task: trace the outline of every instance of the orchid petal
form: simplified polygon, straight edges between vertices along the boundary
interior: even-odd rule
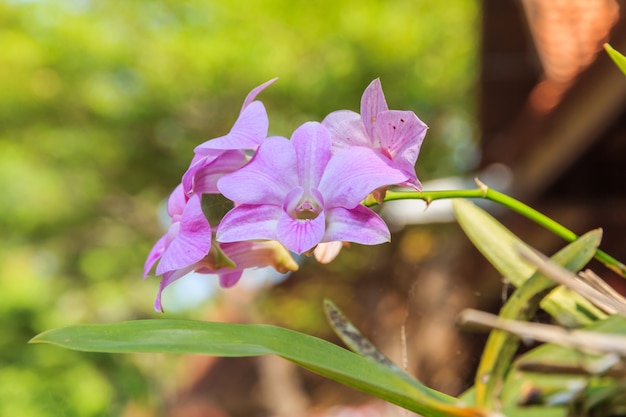
[[[156,271],[157,275],[170,271],[183,268],[199,261],[208,253],[211,245],[211,228],[202,210],[200,196],[194,194],[187,203],[183,212],[180,222],[180,230],[176,237],[164,251]]]
[[[421,184],[417,178],[415,172],[415,164],[428,127],[411,111],[387,111],[379,114],[378,119],[374,125],[375,134],[380,140],[382,149],[392,160],[394,166],[403,172],[408,175],[408,180],[401,185],[407,185],[419,190],[421,190]]]
[[[332,241],[318,244],[313,251],[315,259],[320,263],[325,264],[329,263],[337,257],[344,245],[344,242],[340,241]]]
[[[256,149],[263,141],[267,135],[269,123],[266,111],[264,106],[259,100],[251,103],[243,110],[228,134],[224,136],[209,140],[198,146],[193,151],[198,154],[205,154],[211,150],[215,150]]]
[[[150,252],[148,256],[144,265],[144,279],[148,276],[153,266],[162,255],[166,247],[166,242],[168,238],[167,234],[159,239],[153,247]]]
[[[243,204],[229,211],[222,220],[218,228],[216,236],[216,240],[220,242],[231,242],[260,239],[276,240],[276,226],[278,219],[282,213],[281,207],[269,205],[253,205]]]
[[[167,210],[168,214],[172,217],[182,214],[185,207],[187,200],[181,183],[171,193],[168,199]]]
[[[368,135],[360,115],[355,112],[347,110],[340,110],[331,113],[324,118],[322,123],[330,133],[333,151],[344,148],[355,146],[359,146],[372,147],[372,141]]]
[[[190,265],[185,268],[167,272],[163,274],[159,287],[155,301],[154,306],[155,311],[159,312],[163,312],[162,303],[162,293],[165,288],[177,280],[185,276],[194,270],[194,265]]]
[[[261,92],[267,87],[275,82],[275,81],[279,79],[276,77],[262,84],[250,91],[250,92],[245,99],[243,104],[242,107],[241,112],[249,105],[254,101],[257,95]]]
[[[245,99],[238,118],[230,131],[227,135],[207,141],[195,148],[194,153],[204,155],[211,150],[220,149],[220,150],[255,149],[260,145],[267,135],[269,124],[266,110],[263,104],[258,101],[254,101],[257,95],[267,87],[275,82],[278,78],[274,78],[251,90]]]
[[[300,254],[309,250],[319,243],[324,235],[325,227],[325,216],[323,211],[314,219],[301,220],[293,218],[286,213],[283,214],[278,221],[276,232],[278,239],[286,248],[298,254]]]
[[[219,278],[220,286],[224,288],[229,288],[235,285],[240,279],[243,273],[243,268],[242,270],[238,270],[230,272],[224,272],[219,274]]]
[[[221,150],[211,150],[204,154],[195,154],[187,170],[182,177],[182,185],[186,196],[192,194],[195,187],[197,172],[209,165],[222,154],[225,152]]]
[[[282,205],[284,197],[293,187],[297,186],[296,155],[293,147],[288,139],[280,137],[271,137],[266,139],[249,163],[235,172],[225,175],[219,180],[217,185],[220,192],[229,199],[241,203],[258,205],[265,204]]]
[[[153,266],[163,255],[163,254],[168,248],[173,240],[179,235],[180,225],[180,219],[176,221],[172,222],[166,233],[159,239],[150,252],[148,256],[144,265],[144,278],[148,275]],[[179,218],[182,216],[177,215],[175,217]]]
[[[325,208],[343,207],[350,209],[359,204],[369,193],[382,186],[398,184],[406,180],[408,176],[393,168],[382,158],[370,149],[362,147],[353,148],[340,150],[331,158],[324,173],[318,189],[324,197]]]
[[[399,186],[409,187],[418,191],[422,191],[422,185],[416,175],[415,168],[413,165],[409,165],[401,160],[397,161],[396,165],[400,171],[406,174],[408,178],[407,181],[397,184]]]
[[[315,122],[308,122],[296,129],[292,135],[291,142],[295,150],[297,161],[297,168],[299,183],[306,191],[317,187],[328,162],[332,156],[330,135],[327,129],[319,123]]]
[[[388,107],[384,95],[380,81],[378,78],[371,82],[364,92],[361,99],[360,110],[365,129],[368,135],[372,138],[374,137],[373,130],[373,124],[377,121],[377,117],[380,112],[387,111]]]
[[[193,159],[189,167],[185,172],[182,177],[181,183],[183,187],[185,195],[191,195],[195,189],[196,177],[198,172],[210,163],[207,162],[208,156],[196,154]]]
[[[193,174],[193,179],[190,181],[191,187],[188,192],[206,194],[215,194],[219,193],[217,186],[217,181],[224,175],[235,171],[247,163],[247,157],[244,151],[238,150],[230,150],[223,152],[220,156],[197,168]],[[183,176],[183,184],[185,181],[185,176]]]
[[[380,140],[382,148],[386,150],[393,160],[400,157],[414,165],[417,159],[420,149],[428,128],[412,111],[399,111],[393,110],[380,113],[374,127],[374,133]]]
[[[281,273],[297,270],[299,266],[291,256],[290,252],[279,242],[275,240],[268,240],[266,241],[244,241],[228,243],[221,243],[220,246],[224,252],[236,265],[236,269],[243,269],[257,267],[271,266],[277,271]]]
[[[292,217],[297,217],[297,208],[301,201],[304,194],[304,190],[301,186],[297,186],[287,193],[285,197],[283,202],[282,209]]]
[[[328,225],[322,242],[343,241],[347,241],[369,245],[378,244],[390,241],[391,237],[389,230],[385,222],[374,212],[368,208],[358,204],[354,209],[336,208],[327,211],[327,221]]]

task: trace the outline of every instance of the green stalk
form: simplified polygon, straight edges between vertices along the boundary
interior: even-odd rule
[[[424,200],[428,206],[433,201],[443,199],[466,198],[484,199],[492,201],[504,206],[524,216],[569,242],[576,240],[579,236],[567,228],[538,211],[523,203],[505,194],[495,191],[476,179],[478,185],[478,189],[466,190],[447,190],[414,192],[416,191],[387,191],[384,201],[411,199]],[[595,258],[609,268],[623,277],[626,277],[626,266],[602,250],[598,249],[595,254]]]

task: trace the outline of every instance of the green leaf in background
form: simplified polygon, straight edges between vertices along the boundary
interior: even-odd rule
[[[582,374],[587,365],[591,368],[595,360],[600,359],[603,355],[584,353],[578,350],[550,343],[546,343],[530,351],[518,359],[515,366],[519,368],[527,368],[532,364],[545,364],[556,369],[557,368],[569,369],[580,368]],[[626,336],[626,317],[616,314],[585,327],[581,330],[597,332],[608,335],[617,335]]]
[[[521,259],[518,253],[518,248],[522,247],[530,249],[526,244],[485,211],[469,201],[461,199],[454,199],[452,203],[457,221],[465,233],[475,246],[500,273],[509,280],[511,284],[518,287],[534,273],[535,268]]]
[[[626,56],[623,55],[619,52],[613,48],[607,43],[605,43],[604,46],[605,50],[624,74],[626,75]]]
[[[526,401],[562,410],[570,410],[575,402],[580,415],[606,416],[622,415],[626,402],[623,393],[626,389],[624,381],[624,360],[618,358],[611,367],[600,366],[612,358],[604,355],[584,353],[577,349],[546,343],[521,356],[515,363],[504,383],[501,397],[504,413],[508,416],[513,416],[512,410],[520,410],[533,407],[520,407],[524,402],[523,393],[532,393],[534,398]],[[584,331],[592,331],[609,335],[626,335],[626,316],[614,315],[584,327]]]
[[[394,373],[414,385],[418,383],[418,388],[422,389],[423,385],[418,381],[409,375],[375,347],[368,339],[364,337],[358,329],[351,323],[337,306],[329,300],[324,300],[324,310],[328,321],[335,332],[346,345],[354,352]],[[442,411],[447,411],[453,415],[458,415],[454,410],[450,410],[449,405],[435,403],[432,407]],[[431,390],[430,395],[440,396],[437,400],[447,401],[448,397],[447,395]],[[444,409],[440,406],[444,405]]]
[[[507,378],[507,383],[503,389],[502,413],[508,417],[553,415],[558,416],[569,416],[570,404],[582,393],[586,379],[570,375],[567,377],[542,374],[530,374],[523,377],[515,372],[511,372],[512,377]]]
[[[503,381],[511,366],[513,358],[521,342],[518,337],[509,333],[499,330],[492,330],[487,341],[475,378],[476,404],[492,410],[498,404],[499,391],[502,387]],[[499,313],[499,317],[526,321],[532,319],[538,310],[541,300],[556,286],[556,282],[540,273],[535,273],[532,277],[524,282],[509,298]],[[601,240],[602,235],[599,230],[594,230],[584,235],[555,254],[551,259],[555,263],[573,272],[579,271],[592,259]]]
[[[384,366],[319,338],[279,327],[267,325],[222,323],[181,320],[139,320],[110,324],[78,325],[47,331],[32,339],[31,343],[48,343],[74,350],[115,353],[143,353],[147,352],[201,354],[229,357],[255,356],[269,354],[276,354],[316,373],[423,415],[436,417],[455,416],[483,416],[477,409],[457,407],[455,398],[435,391],[414,380],[406,378]]]
[[[407,374],[394,363],[385,355],[381,352],[366,338],[360,332],[345,316],[341,310],[330,300],[324,300],[324,310],[329,323],[339,338],[354,352],[384,366],[406,378],[410,378]]]
[[[455,199],[452,203],[458,223],[475,246],[504,277],[516,287],[519,287],[534,274],[536,269],[519,257],[519,249],[532,249],[485,211],[469,201],[461,199]],[[596,320],[605,318],[606,314],[579,295],[559,285],[548,297],[541,302],[541,307],[560,323],[568,327],[577,327],[589,324]]]

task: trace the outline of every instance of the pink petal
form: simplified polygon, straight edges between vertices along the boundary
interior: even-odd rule
[[[300,254],[309,250],[319,243],[324,235],[325,227],[325,216],[322,211],[315,219],[305,220],[294,219],[284,212],[278,222],[276,232],[278,240],[288,249],[298,254]]]
[[[211,244],[211,228],[201,208],[201,201],[199,195],[193,195],[189,200],[183,212],[180,223],[180,229],[178,235],[165,250],[155,272],[160,275],[166,272],[180,269],[200,261],[209,251]]]
[[[198,171],[209,165],[225,151],[220,150],[211,150],[202,155],[198,154],[195,154],[187,170],[183,175],[182,180],[182,184],[185,195],[188,196],[193,193],[195,186],[196,178]]]
[[[219,157],[201,165],[192,172],[193,177],[190,182],[192,186],[188,192],[204,194],[215,194],[219,193],[217,186],[217,181],[224,175],[235,171],[247,163],[247,157],[244,151],[236,150],[229,150],[222,153]],[[183,184],[185,181],[185,176],[183,176]]]
[[[275,82],[275,81],[279,79],[276,77],[264,83],[250,91],[250,92],[245,99],[242,107],[241,112],[250,104],[254,101],[257,95],[261,92],[267,87]]]
[[[278,220],[282,213],[281,206],[261,205],[251,205],[243,204],[229,211],[222,220],[218,228],[216,236],[216,240],[220,242],[233,242],[257,239],[261,239],[276,240],[276,225]]]
[[[374,127],[374,133],[379,138],[382,148],[388,152],[392,159],[402,158],[414,166],[417,159],[420,149],[428,128],[412,111],[397,111],[393,110],[380,113]]]
[[[396,169],[370,149],[362,147],[354,147],[349,149],[343,149],[334,154],[328,164],[318,188],[324,197],[324,203],[326,208],[342,207],[350,209],[359,204],[369,193],[382,186],[398,184],[406,180],[407,176]]]
[[[298,186],[288,192],[284,199],[282,207],[283,211],[289,214],[293,217],[297,217],[297,210],[296,212],[297,207],[300,203],[305,192],[303,188]]]
[[[421,184],[417,178],[415,172],[415,164],[419,154],[420,149],[428,128],[412,111],[387,111],[379,114],[378,120],[375,124],[375,133],[380,140],[382,149],[393,161],[393,165],[408,175],[408,180],[400,185],[407,185],[421,191]]]
[[[183,188],[182,184],[179,184],[173,191],[168,198],[167,211],[171,218],[178,216],[182,214],[186,204],[187,200]]]
[[[264,105],[259,100],[251,103],[243,110],[229,133],[224,136],[209,140],[198,146],[193,151],[198,154],[206,154],[208,151],[217,149],[222,150],[251,149],[256,149],[263,141],[267,135],[269,123]]]
[[[385,222],[373,211],[361,205],[358,205],[352,209],[336,208],[327,211],[327,228],[323,240],[324,242],[339,241],[346,241],[370,245],[378,244],[390,241],[391,237],[389,230]]]
[[[158,240],[151,250],[148,256],[144,265],[144,279],[148,276],[153,266],[156,262],[162,255],[165,249],[166,245],[167,235],[164,235]]]
[[[384,152],[380,150],[375,151],[383,160],[387,161],[389,166],[393,167],[406,176],[406,180],[394,185],[409,187],[421,192],[422,188],[421,182],[417,178],[415,169],[415,165],[402,158],[397,158],[393,160]],[[388,187],[384,186],[376,190],[371,193],[379,204],[383,201]]]
[[[296,169],[296,156],[293,146],[288,139],[280,137],[271,137],[266,139],[249,163],[235,172],[225,175],[219,180],[217,185],[220,192],[229,199],[239,203],[259,205],[267,204],[282,205],[284,197],[290,190],[298,185],[298,181]]]
[[[154,306],[155,311],[159,312],[163,312],[162,303],[162,293],[165,288],[177,280],[185,276],[194,270],[194,265],[191,265],[185,268],[164,273],[160,283],[159,287],[155,301]]]
[[[362,95],[360,109],[362,119],[368,135],[372,138],[374,137],[373,132],[373,124],[377,119],[377,115],[381,112],[388,110],[388,107],[384,95],[380,81],[378,78],[371,82]]]
[[[339,110],[331,113],[325,117],[322,123],[330,133],[333,151],[344,148],[354,146],[358,146],[373,147],[372,140],[368,135],[360,115],[352,111],[346,110]]]
[[[291,271],[297,270],[299,266],[293,259],[290,253],[280,242],[273,240],[266,240],[262,241],[244,241],[228,243],[221,243],[220,246],[224,252],[236,265],[236,269],[271,266],[279,272],[284,273]]]
[[[407,164],[403,164],[401,160],[399,164],[397,164],[400,171],[407,175],[407,180],[403,182],[397,184],[398,186],[402,186],[411,188],[418,191],[422,191],[422,185],[418,178],[417,178],[414,166],[403,166]]]
[[[254,101],[257,95],[267,87],[275,82],[278,78],[274,78],[251,90],[245,99],[238,118],[230,131],[227,135],[207,141],[194,149],[195,153],[203,155],[212,149],[231,150],[255,149],[260,145],[267,135],[269,124],[267,113],[263,104],[258,101]]]
[[[224,288],[229,288],[235,285],[240,279],[243,273],[243,269],[238,271],[220,273],[219,276],[220,286]]]
[[[315,122],[307,122],[296,129],[293,134],[291,140],[293,146],[295,150],[297,161],[297,170],[300,185],[307,191],[317,187],[328,162],[331,157],[331,144],[330,135],[327,129],[319,123]]]
[[[164,252],[167,250],[173,240],[179,235],[180,225],[180,219],[176,221],[172,222],[168,230],[156,243],[150,252],[147,258],[146,262],[144,266],[144,278],[148,275],[156,261],[162,257]],[[177,215],[176,217],[180,218],[181,216]]]
[[[344,242],[340,241],[330,241],[332,242],[319,243],[314,250],[314,255],[316,260],[320,263],[325,264],[329,263],[337,257],[344,245]]]

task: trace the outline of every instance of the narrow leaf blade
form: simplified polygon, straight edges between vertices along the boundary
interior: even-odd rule
[[[519,287],[534,274],[536,269],[519,257],[519,249],[532,250],[526,244],[485,211],[469,201],[456,198],[452,203],[458,223],[475,246],[500,273],[516,287]],[[579,295],[563,287],[556,287],[551,294],[542,301],[541,307],[559,322],[569,327],[578,327],[606,317],[604,313],[588,301]]]
[[[608,43],[603,45],[606,51],[622,72],[626,75],[626,56],[623,55],[619,52],[613,48]]]
[[[479,412],[470,408],[459,408],[454,405],[456,399],[423,387],[418,387],[382,366],[336,345],[315,337],[275,326],[263,325],[222,323],[179,320],[140,320],[110,324],[98,324],[71,326],[44,332],[32,339],[31,343],[47,343],[75,350],[114,353],[143,353],[148,352],[202,354],[230,357],[253,356],[268,354],[276,354],[321,375],[426,416],[442,417],[447,415],[468,416],[481,416]],[[433,408],[434,403],[440,407]]]
[[[514,355],[519,347],[520,341],[518,337],[509,333],[498,330],[492,330],[489,336],[476,375],[475,381],[477,405],[491,409],[496,404],[503,381],[511,365]],[[532,277],[523,283],[509,298],[500,311],[499,317],[509,319],[526,321],[531,319],[538,309],[541,301],[556,285],[554,281],[540,273],[535,273]],[[555,254],[550,260],[573,272],[579,271],[592,259],[601,240],[601,233],[598,229],[584,235]]]
[[[613,402],[608,400],[612,399],[623,405],[624,379],[624,364],[623,359],[607,362],[611,355],[585,353],[575,348],[562,346],[551,343],[545,343],[529,351],[516,360],[512,370],[507,376],[503,386],[501,399],[504,413],[508,416],[511,409],[521,411],[528,408],[519,405],[524,402],[520,396],[523,391],[532,392],[537,403],[551,403],[557,409],[570,409],[574,402],[582,415],[617,415],[624,409],[617,406],[619,411],[606,408]],[[612,315],[607,318],[585,326],[583,330],[611,336],[626,336],[626,318],[620,315]],[[602,411],[595,413],[593,407],[599,407]]]

